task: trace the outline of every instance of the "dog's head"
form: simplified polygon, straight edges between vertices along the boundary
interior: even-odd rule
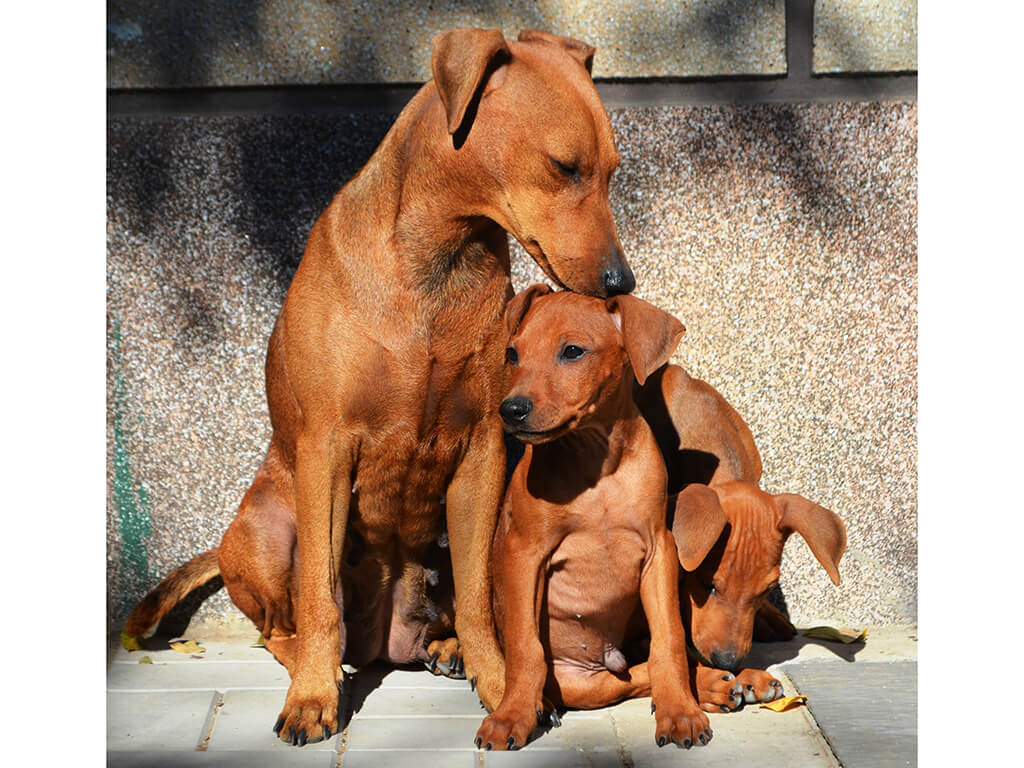
[[[577,292],[603,297],[632,292],[636,282],[618,240],[608,199],[610,178],[619,164],[611,123],[589,75],[595,49],[583,42],[538,31],[523,31],[516,41],[506,40],[499,30],[458,29],[444,32],[435,37],[432,70],[451,142],[449,152],[474,168],[464,191],[480,213],[513,234],[554,283]]]
[[[750,483],[734,482],[712,487],[696,484],[686,487],[678,496],[672,528],[684,572],[681,594],[690,617],[690,637],[696,651],[713,667],[735,671],[751,648],[755,615],[778,582],[784,543],[793,532],[800,534],[836,586],[840,583],[838,564],[846,545],[845,526],[836,514],[795,494],[769,495]]]
[[[499,409],[506,429],[525,442],[540,443],[553,440],[572,429],[613,416],[622,397],[631,398],[634,377],[641,383],[670,357],[686,329],[675,317],[633,296],[618,296],[605,300],[567,292],[552,293],[546,285],[535,285],[514,297],[506,307],[505,322],[509,337],[505,360],[512,370],[509,392]]]

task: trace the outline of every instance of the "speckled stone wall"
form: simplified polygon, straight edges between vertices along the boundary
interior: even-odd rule
[[[797,106],[631,108],[611,111],[623,163],[613,183],[612,201],[621,239],[638,279],[637,294],[677,314],[689,328],[675,360],[717,387],[749,422],[764,457],[766,489],[800,493],[840,513],[849,527],[849,549],[841,565],[843,586],[834,587],[797,537],[786,548],[781,589],[796,622],[901,623],[916,621],[917,512],[916,491],[917,106],[911,102]],[[218,541],[265,451],[270,432],[262,387],[266,341],[313,221],[340,185],[364,163],[391,123],[389,115],[108,119],[108,610],[111,627],[118,627],[128,607],[169,570]],[[222,590],[205,603],[197,619],[213,621],[237,616]],[[520,288],[539,278],[539,270],[516,248],[513,279]]]
[[[159,4],[140,0],[109,0],[107,34],[108,88],[128,88],[391,82],[422,82],[430,78],[431,40],[440,30],[457,27],[499,28],[512,38],[525,28],[549,30],[586,41],[602,50],[593,70],[596,77],[638,77],[784,74],[786,70],[784,1],[778,0],[540,0],[409,2],[405,0],[224,0],[215,4],[205,0],[171,0]]]
[[[813,68],[816,73],[852,73],[917,71],[917,0],[814,0],[813,53]]]

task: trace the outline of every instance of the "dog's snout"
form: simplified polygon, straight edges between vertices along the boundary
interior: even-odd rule
[[[504,422],[512,427],[522,423],[531,411],[533,407],[532,401],[525,397],[521,396],[514,396],[503,401],[499,408],[499,412]]]
[[[735,651],[729,650],[716,649],[711,653],[710,658],[713,667],[715,668],[733,672],[736,670],[741,659],[737,655]]]
[[[627,294],[632,292],[636,286],[635,277],[631,269],[624,264],[623,266],[605,270],[602,274],[602,284],[608,297],[619,294]]]

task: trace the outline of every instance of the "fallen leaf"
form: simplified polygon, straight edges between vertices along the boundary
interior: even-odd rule
[[[796,695],[798,696],[785,697],[774,701],[760,704],[761,708],[766,708],[778,712],[782,712],[805,703],[806,703],[807,697],[803,695]]]
[[[187,654],[204,653],[206,649],[203,647],[199,646],[197,642],[193,640],[183,640],[169,642],[170,648],[178,652]]]
[[[137,637],[122,630],[120,636],[120,640],[123,648],[130,652],[145,649],[143,638]]]
[[[859,631],[854,629],[842,628],[836,628],[828,626],[819,626],[804,630],[802,633],[803,636],[821,639],[846,644],[864,641],[867,635],[866,629]]]
[[[265,640],[264,636],[260,633],[258,640],[253,644],[249,647],[255,648],[260,647],[265,647]]]
[[[151,664],[153,663],[151,657],[147,655],[140,658],[139,661],[140,664]]]

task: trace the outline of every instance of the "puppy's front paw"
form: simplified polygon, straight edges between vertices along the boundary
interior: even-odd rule
[[[530,736],[542,722],[547,723],[548,719],[545,715],[542,703],[529,710],[508,706],[503,702],[494,712],[487,716],[478,730],[475,740],[476,748],[488,750],[514,750],[525,746]]]
[[[735,711],[744,703],[742,685],[733,673],[723,670],[699,666],[696,677],[698,700],[702,709],[707,712],[717,713]]]
[[[695,745],[705,745],[712,739],[712,732],[707,716],[696,706],[674,706],[670,703],[661,704],[652,702],[656,720],[655,740],[659,747],[673,742],[679,747],[688,749]]]
[[[767,702],[782,698],[783,694],[782,683],[763,670],[751,669],[744,669],[737,677],[737,681],[742,688],[744,701],[748,703]]]

